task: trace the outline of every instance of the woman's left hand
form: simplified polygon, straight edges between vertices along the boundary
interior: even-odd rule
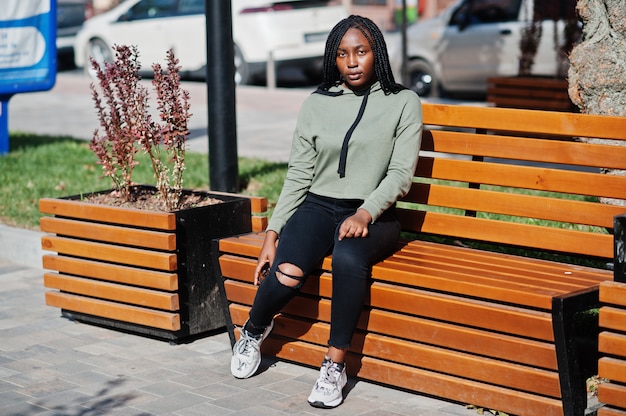
[[[368,237],[368,225],[371,223],[372,219],[371,215],[364,209],[358,209],[356,213],[344,220],[340,227],[338,238],[340,242],[344,238]]]

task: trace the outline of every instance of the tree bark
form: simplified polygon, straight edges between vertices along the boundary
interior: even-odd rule
[[[582,113],[626,116],[626,3],[622,0],[578,0],[577,11],[583,23],[583,41],[575,47],[570,55],[569,84],[569,94],[572,102],[578,106]]]
[[[582,113],[619,116],[626,116],[626,3],[622,0],[577,0],[577,11],[583,23],[583,41],[574,47],[570,55],[569,80],[569,96],[573,103],[578,106]],[[626,141],[591,139],[581,139],[588,142],[626,146]],[[607,204],[626,206],[626,201],[602,199]],[[626,171],[606,169],[606,173],[625,176]]]

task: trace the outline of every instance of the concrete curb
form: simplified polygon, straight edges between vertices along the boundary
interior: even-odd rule
[[[35,268],[42,268],[42,256],[44,252],[41,247],[41,238],[43,234],[41,232],[11,227],[0,224],[0,260],[6,261],[15,264]]]

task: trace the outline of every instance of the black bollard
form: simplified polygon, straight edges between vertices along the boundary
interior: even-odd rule
[[[209,172],[210,188],[215,191],[232,192],[238,192],[238,164],[236,118],[234,51],[232,31],[232,13],[231,1],[217,0],[205,0],[207,55],[206,77],[208,92],[208,134]]]

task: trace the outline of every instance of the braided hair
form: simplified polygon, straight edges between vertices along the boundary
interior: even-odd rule
[[[336,65],[336,55],[341,41],[348,29],[355,28],[361,32],[368,41],[374,55],[374,69],[377,80],[380,81],[382,89],[386,94],[395,93],[406,88],[400,84],[396,83],[391,68],[386,43],[382,33],[376,24],[371,20],[365,17],[352,15],[338,22],[329,34],[326,43],[323,65],[323,78],[322,82],[318,88],[327,92],[330,87],[337,85],[342,82],[340,73]]]

